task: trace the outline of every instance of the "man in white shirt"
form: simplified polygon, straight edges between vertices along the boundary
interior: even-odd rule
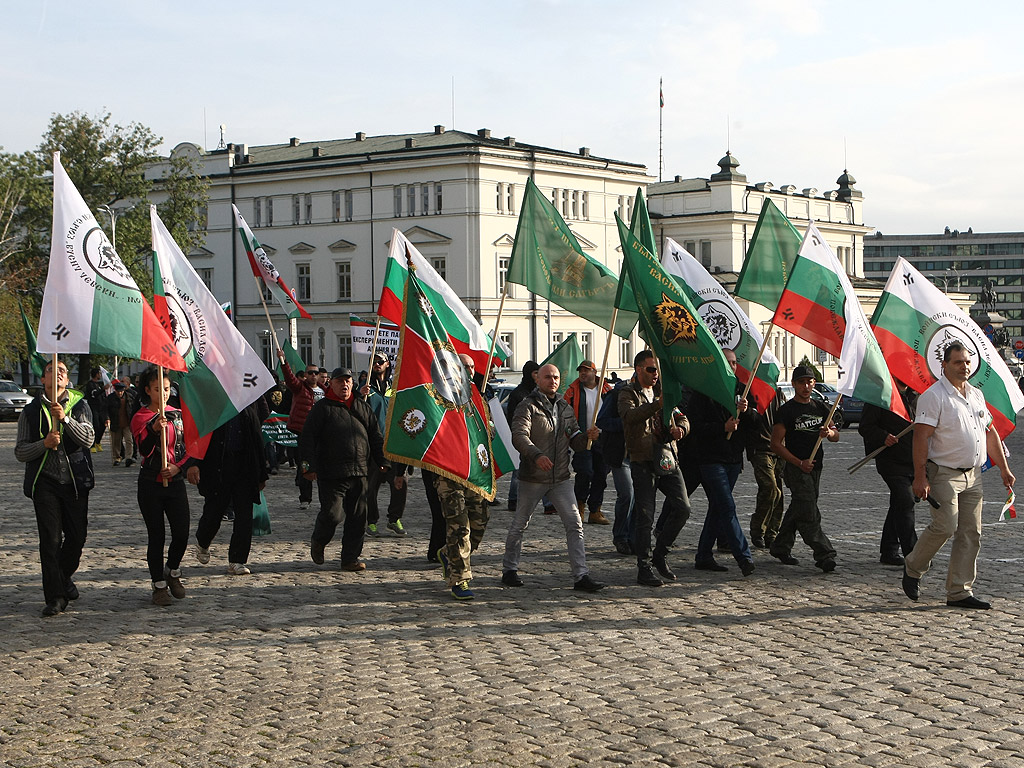
[[[982,393],[967,381],[971,368],[970,354],[962,344],[954,341],[945,348],[940,379],[919,396],[915,421],[913,452],[914,469],[913,490],[916,497],[929,500],[932,505],[932,520],[905,561],[902,586],[906,595],[915,602],[919,597],[920,578],[929,570],[933,557],[949,538],[953,538],[946,584],[947,606],[960,608],[989,609],[991,604],[974,597],[972,588],[976,577],[976,560],[980,550],[982,495],[981,466],[987,454],[998,468],[1004,485],[1012,489],[1015,479],[1007,464],[1000,439],[994,428]]]

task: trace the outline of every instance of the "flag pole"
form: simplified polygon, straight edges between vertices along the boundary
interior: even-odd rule
[[[831,424],[832,418],[842,398],[842,395],[838,395],[830,410],[825,423]],[[819,434],[818,438],[811,453],[809,458],[814,459],[822,443],[823,437]]]
[[[257,291],[261,301],[266,317],[275,345],[277,351],[281,351],[281,346],[274,328],[264,296],[260,279],[258,276],[254,275],[254,280],[257,286]]]
[[[848,473],[853,474],[868,463],[873,458],[890,446],[884,444],[865,456],[863,459],[848,467]],[[913,428],[915,424],[911,423],[896,436],[897,440],[909,433]]]
[[[381,318],[378,314],[369,360],[369,367],[368,382],[372,378],[373,362],[375,356],[378,343],[379,332],[381,323]]]
[[[498,336],[498,331],[503,313],[504,304],[508,291],[509,280],[505,279],[501,299],[493,333],[486,366],[484,374],[483,384],[486,388],[492,366],[495,347]]]
[[[158,385],[159,397],[159,417],[165,417],[166,406],[163,383],[164,379],[164,368],[161,364],[158,369],[159,373]],[[161,428],[161,466],[162,470],[166,470],[168,466],[167,451],[166,429]],[[163,487],[168,487],[168,480],[164,477],[162,480]]]
[[[741,398],[745,400],[748,396],[752,386],[757,370],[760,365],[770,337],[774,327],[773,321],[769,326],[768,330],[763,339],[759,350],[754,369],[750,373],[748,380],[744,388]],[[725,438],[730,441],[734,432],[729,432]]]
[[[609,330],[603,358],[601,372],[598,381],[598,395],[593,414],[590,415],[590,428],[596,426],[596,420],[603,394],[603,387],[606,375],[611,343],[614,334],[612,330]],[[616,305],[613,311],[610,323],[611,328],[614,329],[619,309]],[[593,440],[588,439],[587,446],[587,450],[591,449]]]

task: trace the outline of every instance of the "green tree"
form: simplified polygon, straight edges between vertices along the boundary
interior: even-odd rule
[[[799,365],[805,366],[811,369],[815,376],[815,380],[821,382],[823,379],[821,372],[817,367],[806,354],[800,361]]]

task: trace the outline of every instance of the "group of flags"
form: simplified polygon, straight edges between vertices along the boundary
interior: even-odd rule
[[[53,245],[40,319],[39,353],[106,353],[145,360],[170,370],[178,383],[190,452],[201,457],[209,434],[273,386],[271,374],[200,279],[151,206],[155,297],[151,308],[55,156]],[[624,260],[619,274],[587,255],[553,204],[528,180],[506,279],[607,330],[610,336],[630,337],[635,327],[657,358],[666,410],[676,406],[684,387],[700,391],[735,414],[738,384],[744,385],[762,412],[774,397],[780,367],[757,328],[729,293],[691,254],[670,238],[661,258],[642,191],[638,190],[629,226],[615,216]],[[813,222],[802,237],[770,199],[765,199],[734,294],[773,311],[773,323],[839,358],[839,392],[907,416],[893,376],[920,393],[936,380],[943,350],[953,339],[966,344],[978,362],[971,381],[982,390],[1002,438],[1013,429],[1024,399],[1001,357],[981,329],[911,265],[899,258],[869,322],[846,272]],[[489,335],[453,290],[401,232],[393,230],[376,324],[352,316],[353,337],[360,331],[359,351],[378,348],[398,361],[384,429],[387,457],[430,470],[494,499],[497,478],[514,467],[518,457],[507,441],[508,427],[496,400],[488,405],[458,356],[470,356],[478,377],[511,353],[498,339],[498,327]],[[236,207],[231,208],[255,278],[266,287],[288,317],[310,317],[280,275]],[[559,361],[566,386],[582,354],[574,335],[550,356]],[[722,349],[736,352],[735,375]]]

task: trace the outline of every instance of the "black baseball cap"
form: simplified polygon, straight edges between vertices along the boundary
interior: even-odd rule
[[[333,370],[330,379],[349,378],[353,378],[353,374],[351,369],[343,367],[338,367]]]
[[[791,378],[792,383],[804,378],[810,378],[817,379],[815,372],[807,366],[799,365],[794,368]]]

